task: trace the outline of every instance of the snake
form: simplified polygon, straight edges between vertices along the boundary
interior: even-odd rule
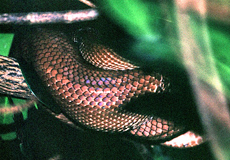
[[[126,105],[132,101],[148,94],[163,94],[170,91],[170,82],[162,75],[153,71],[147,74],[139,66],[124,58],[114,51],[114,49],[102,43],[99,38],[94,29],[88,28],[79,30],[77,34],[77,43],[64,32],[39,27],[41,28],[36,28],[24,35],[18,46],[18,51],[14,56],[18,60],[24,76],[29,86],[38,99],[48,107],[55,113],[63,113],[71,121],[82,128],[97,131],[113,133],[122,133],[141,140],[166,142],[185,132],[185,127],[174,123],[175,122],[151,114],[151,113],[146,114],[130,111],[126,109]]]

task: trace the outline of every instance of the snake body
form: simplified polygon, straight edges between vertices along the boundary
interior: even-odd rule
[[[150,114],[148,115],[131,112],[125,109],[126,104],[142,95],[149,93],[156,94],[160,92],[164,92],[168,90],[169,84],[162,75],[154,72],[150,74],[146,74],[139,68],[117,54],[110,48],[100,43],[95,35],[89,30],[85,30],[78,40],[77,44],[62,32],[39,28],[34,30],[32,34],[27,34],[21,43],[20,48],[21,53],[16,55],[16,58],[20,60],[22,71],[28,69],[27,67],[32,68],[36,72],[31,73],[38,75],[39,79],[34,81],[40,81],[47,92],[41,94],[42,96],[37,96],[42,100],[54,101],[54,110],[64,113],[71,121],[83,127],[99,131],[108,132],[125,132],[133,136],[148,140],[156,140],[165,141],[171,139],[184,131],[184,127],[177,126],[172,122]],[[34,84],[31,83],[29,78],[25,75],[28,83],[32,87]],[[48,93],[52,99],[43,96]]]

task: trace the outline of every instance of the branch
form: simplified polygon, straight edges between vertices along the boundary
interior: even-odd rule
[[[22,74],[21,70],[17,61],[16,60],[16,59],[8,57],[0,56],[0,93],[10,95],[16,97],[29,99],[33,97],[33,95],[26,83],[26,82]]]
[[[95,9],[85,9],[87,10],[73,11],[68,11],[48,12],[40,12],[20,13],[8,13],[0,14],[0,24],[35,24],[54,23],[68,23],[79,22],[84,21],[93,20],[97,18],[99,14],[97,10]]]

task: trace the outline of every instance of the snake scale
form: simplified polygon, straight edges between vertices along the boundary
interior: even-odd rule
[[[62,32],[53,30],[39,28],[34,30],[29,34],[25,35],[19,46],[19,52],[15,56],[18,60],[25,77],[29,85],[37,97],[46,104],[55,112],[60,113],[64,113],[72,122],[85,128],[106,132],[125,132],[131,136],[146,140],[157,141],[163,142],[171,139],[183,133],[185,128],[182,126],[178,126],[171,121],[152,115],[136,113],[126,110],[125,106],[133,99],[138,99],[138,97],[147,93],[151,93],[155,94],[169,91],[170,84],[161,74],[153,72],[150,74],[145,74],[140,68],[129,61],[121,57],[110,48],[100,43],[97,36],[92,29],[87,29],[79,31],[80,37],[76,43],[70,38]],[[31,74],[25,74],[30,70]],[[36,75],[34,78],[28,75]]]

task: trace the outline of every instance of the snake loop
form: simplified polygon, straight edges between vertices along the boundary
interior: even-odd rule
[[[52,99],[54,103],[58,105],[58,109],[62,112],[72,121],[87,128],[105,132],[127,132],[131,135],[149,140],[166,140],[170,139],[184,131],[184,127],[177,126],[172,122],[150,114],[146,115],[132,112],[125,110],[125,106],[129,101],[147,93],[155,93],[168,91],[169,84],[164,82],[164,77],[158,73],[146,74],[137,66],[133,64],[129,61],[121,57],[110,48],[100,43],[90,30],[86,30],[81,36],[80,41],[78,46],[63,33],[40,28],[33,31],[33,34],[27,34],[21,44],[20,53],[15,57],[22,60],[27,65],[21,65],[23,71],[31,67],[35,71],[31,74],[37,74],[47,94],[51,95],[51,99],[47,98],[43,93],[38,96],[42,101],[46,102]],[[24,76],[34,92],[37,96],[37,92],[33,90],[33,85],[37,86],[30,81],[28,74]]]

